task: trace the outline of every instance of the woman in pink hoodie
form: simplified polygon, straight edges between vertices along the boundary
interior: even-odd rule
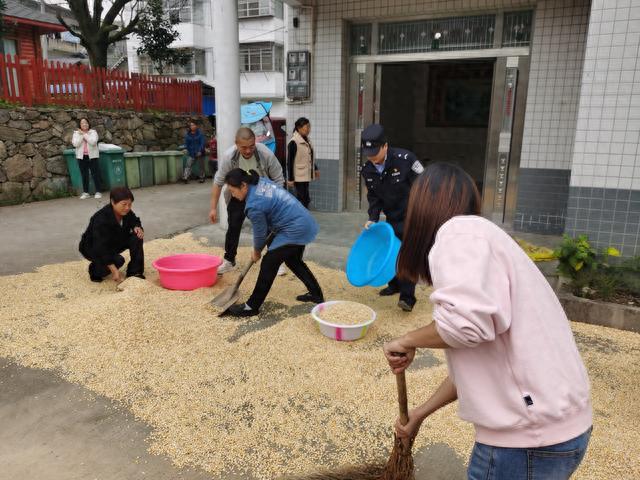
[[[393,372],[398,374],[411,364],[417,348],[444,348],[449,374],[429,399],[411,411],[406,427],[396,423],[398,436],[414,438],[426,417],[457,399],[459,417],[475,425],[476,440],[468,468],[468,480],[564,480],[571,476],[583,458],[591,434],[592,414],[588,376],[575,344],[568,320],[555,294],[542,274],[519,246],[498,226],[480,216],[481,199],[473,180],[461,168],[445,163],[434,163],[414,182],[409,202],[404,238],[398,262],[398,274],[410,281],[425,281],[432,285],[433,323],[384,344],[384,351]]]

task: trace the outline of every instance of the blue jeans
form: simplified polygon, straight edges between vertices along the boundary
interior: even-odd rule
[[[592,429],[590,427],[586,432],[575,438],[559,444],[536,448],[512,448],[494,447],[476,442],[473,449],[468,470],[468,480],[566,480],[570,478],[582,460],[587,448]]]

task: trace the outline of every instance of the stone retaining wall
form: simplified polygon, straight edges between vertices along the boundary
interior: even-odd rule
[[[71,138],[80,118],[87,117],[91,125],[99,134],[100,142],[116,144],[126,151],[151,151],[174,150],[183,143],[187,123],[192,116],[169,113],[144,113],[125,111],[94,111],[79,109],[45,108],[0,108],[0,205],[8,205],[68,195],[70,183],[66,163],[61,151],[72,147]],[[213,131],[208,121],[205,117],[195,117],[207,136]]]

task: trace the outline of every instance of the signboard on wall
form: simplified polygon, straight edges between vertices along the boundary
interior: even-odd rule
[[[291,100],[308,100],[310,97],[310,70],[311,64],[309,51],[289,51],[287,55],[287,67],[286,88],[287,98]]]

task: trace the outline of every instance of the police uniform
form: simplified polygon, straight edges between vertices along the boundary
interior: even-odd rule
[[[411,187],[415,178],[425,170],[413,152],[404,149],[388,147],[382,172],[378,170],[373,162],[367,161],[361,171],[367,190],[367,198],[369,205],[368,213],[370,222],[379,222],[381,212],[385,214],[387,222],[392,226],[397,237],[402,241],[404,224]],[[406,310],[412,309],[416,301],[415,296],[415,283],[400,281],[395,277],[389,282],[389,286],[380,292],[381,295],[389,295],[399,292],[400,298],[399,305]],[[374,124],[363,131],[362,138],[363,154],[369,148],[374,148],[386,143],[382,126]],[[406,304],[407,308],[401,304]]]
[[[374,164],[368,160],[361,171],[367,190],[368,210],[369,220],[375,222],[379,221],[380,213],[384,212],[387,222],[392,225],[397,237],[401,239],[411,186],[415,178],[423,171],[423,167],[412,152],[403,149],[388,147],[383,173],[379,173]]]

